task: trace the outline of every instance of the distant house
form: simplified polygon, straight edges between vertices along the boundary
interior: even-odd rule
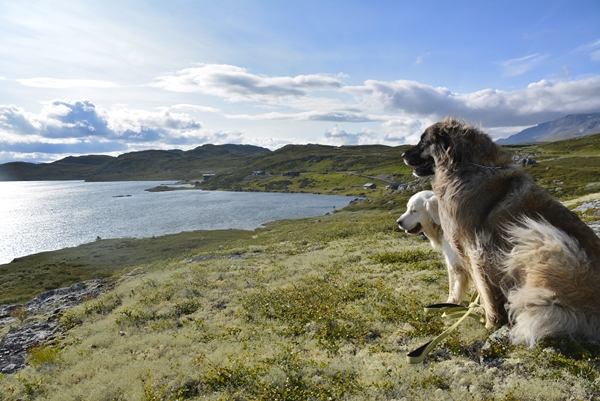
[[[376,185],[373,183],[366,183],[363,185],[363,189],[376,189]]]
[[[204,173],[203,176],[203,180],[205,181],[209,179],[215,175],[214,173]]]
[[[400,183],[393,183],[391,184],[386,186],[386,189],[391,190],[398,190],[399,186],[402,184]]]
[[[261,170],[256,170],[252,172],[252,175],[264,175],[266,174],[265,171]]]

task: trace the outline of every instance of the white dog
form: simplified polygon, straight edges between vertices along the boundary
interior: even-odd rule
[[[430,241],[433,248],[443,252],[448,271],[449,285],[449,296],[447,302],[457,304],[464,300],[467,291],[469,280],[469,275],[467,270],[452,249],[449,243],[445,238],[440,224],[440,220],[438,212],[438,202],[437,198],[432,191],[421,191],[410,198],[407,204],[407,210],[397,221],[399,227],[409,234],[415,235],[420,233],[424,233]]]

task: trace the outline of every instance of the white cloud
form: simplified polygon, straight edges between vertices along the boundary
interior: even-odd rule
[[[272,112],[255,115],[226,115],[227,118],[233,119],[256,120],[282,120],[305,121],[319,121],[342,122],[367,122],[385,120],[382,116],[342,110],[338,111],[334,110],[330,111],[325,111],[313,110],[313,111],[293,113]]]
[[[378,143],[377,136],[375,132],[371,130],[365,129],[356,134],[348,133],[337,125],[326,130],[322,143],[335,146],[348,145],[362,145]]]
[[[368,80],[361,86],[345,87],[344,90],[353,94],[364,110],[383,110],[389,113],[395,113],[399,118],[438,120],[450,115],[461,117],[488,128],[497,127],[533,125],[552,120],[570,113],[581,113],[594,112],[600,109],[600,76],[574,81],[553,81],[543,80],[530,84],[526,88],[510,91],[487,89],[469,93],[461,93],[453,92],[446,88],[437,88],[413,81],[395,81],[391,82]]]
[[[67,100],[53,100],[43,106],[39,113],[32,113],[14,105],[0,106],[0,162],[11,161],[10,157],[22,160],[48,161],[74,154],[114,154],[151,148],[156,149],[167,149],[175,147],[193,147],[206,143],[216,144],[237,143],[247,143],[274,148],[285,145],[289,141],[264,138],[246,139],[243,132],[235,130],[213,130],[205,128],[193,117],[186,113],[176,113],[166,108],[156,111],[129,109],[123,107],[108,110],[97,106],[86,100],[73,101]]]
[[[597,41],[590,45],[590,58],[595,61],[600,61],[600,40]]]
[[[184,131],[177,133],[171,133],[171,142],[176,143],[180,142],[182,143],[203,144],[208,143],[216,145],[234,143],[239,143],[243,141],[243,133],[234,130],[216,131],[205,129],[197,129],[199,130],[188,131]]]
[[[232,101],[254,101],[257,107],[284,108],[288,109],[255,114],[242,113],[234,114],[211,108],[197,107],[196,111],[218,113],[229,119],[256,121],[265,120],[322,121],[342,123],[363,123],[398,119],[435,121],[450,115],[462,117],[488,128],[533,125],[560,117],[569,113],[583,113],[597,111],[600,107],[600,77],[577,80],[552,81],[542,80],[531,84],[525,88],[509,91],[486,89],[468,93],[459,93],[444,87],[435,87],[416,81],[403,80],[389,81],[367,80],[361,85],[345,85],[340,79],[343,73],[335,76],[322,74],[300,75],[293,77],[267,77],[250,73],[244,68],[229,65],[210,64],[178,71],[174,74],[157,78],[153,85],[169,90],[198,92],[216,96]],[[544,59],[546,55],[534,54],[524,57],[507,61],[502,64],[513,73],[529,68]],[[183,109],[194,110],[192,105],[177,105]],[[317,90],[320,96],[312,96]]]
[[[172,109],[178,109],[192,111],[203,112],[210,113],[221,114],[221,110],[217,108],[212,107],[204,106],[189,104],[179,104],[169,107]]]
[[[600,39],[599,39],[594,42],[581,46],[577,49],[580,52],[587,53],[592,61],[600,61]]]
[[[111,141],[120,142],[124,144],[129,142],[150,143],[155,143],[160,140],[164,143],[181,143],[183,138],[192,138],[199,133],[202,128],[201,124],[187,113],[173,113],[167,110],[155,112],[140,110],[121,109],[109,110],[98,107],[86,100],[75,101],[63,100],[55,100],[43,106],[41,112],[37,114],[28,112],[14,105],[0,106],[0,129],[4,134],[4,138],[18,136],[23,143],[27,137],[44,138],[42,142],[47,144],[52,143],[52,139],[74,138],[84,142],[93,138],[98,141]]]
[[[17,132],[26,132],[29,130],[35,130],[37,129],[30,120],[29,114],[22,108],[12,105],[0,105],[0,129]]]
[[[552,35],[556,33],[556,31],[551,29],[545,29],[547,30],[543,30],[530,33],[526,31],[523,34],[523,39],[527,40],[531,40],[536,39],[543,36]]]
[[[305,139],[299,138],[279,138],[266,137],[262,138],[245,138],[238,143],[243,143],[262,147],[267,148],[271,150],[275,150],[289,144],[306,144],[309,142]]]
[[[243,133],[236,131],[219,131],[215,132],[211,132],[204,136],[201,142],[206,143],[219,144],[238,143],[243,140]]]
[[[0,131],[0,160],[8,161],[17,160],[30,160],[40,162],[50,161],[71,155],[82,154],[97,154],[99,153],[116,155],[128,150],[129,146],[126,144],[114,141],[109,141],[96,138],[48,138],[35,135],[16,138],[15,137]],[[12,159],[7,158],[12,155]]]
[[[185,69],[156,78],[154,82],[148,85],[176,92],[194,92],[217,96],[234,102],[241,101],[260,101],[273,102],[285,97],[299,97],[306,96],[310,92],[320,90],[328,90],[340,88],[342,84],[338,77],[323,74],[300,75],[293,77],[270,77],[249,73],[247,69],[231,65],[215,64],[208,64],[197,67]]]
[[[499,127],[495,127],[489,130],[489,134],[495,139],[499,139],[506,138],[510,136],[518,133],[525,129],[530,128],[531,124],[526,126],[519,126]]]
[[[210,64],[182,70],[170,75],[157,78],[153,85],[169,90],[198,92],[220,97],[230,101],[253,101],[256,108],[270,108],[276,110],[258,114],[240,113],[236,114],[201,106],[183,105],[173,106],[192,111],[211,112],[223,115],[226,119],[256,121],[266,120],[321,121],[343,123],[364,123],[397,119],[435,121],[450,115],[462,117],[488,128],[533,125],[560,117],[566,114],[591,112],[600,109],[600,76],[574,81],[552,81],[544,80],[532,83],[526,88],[510,91],[486,89],[468,93],[459,93],[444,87],[435,87],[416,81],[403,80],[389,81],[367,80],[361,85],[345,85],[340,79],[342,73],[335,76],[322,74],[302,75],[291,77],[268,77],[252,74],[243,68],[229,65]],[[529,68],[546,57],[540,53],[504,62],[505,67],[513,73]],[[390,140],[399,140],[407,135],[389,136]],[[384,131],[389,127],[383,126]]]
[[[132,135],[137,138],[142,138],[145,136],[161,136],[164,140],[176,133],[184,134],[188,131],[196,131],[201,128],[201,124],[188,114],[184,113],[172,113],[166,110],[154,112],[143,110],[118,109],[107,112],[107,128],[118,136],[125,136]]]
[[[400,111],[407,114],[426,115],[431,115],[446,114],[450,110],[456,108],[455,94],[450,91],[446,88],[436,88],[415,81],[399,80],[390,82],[386,81],[368,80],[361,86],[348,86],[344,88],[345,91],[354,95],[362,107],[374,110],[381,109],[388,112],[396,112]]]
[[[430,52],[426,52],[419,55],[416,59],[414,64],[417,65],[421,64],[424,60],[427,57],[431,54]]]
[[[15,80],[25,86],[44,88],[54,88],[61,89],[77,87],[94,88],[115,88],[120,86],[112,82],[97,80],[64,79],[49,78],[39,77],[40,78],[18,79]]]
[[[507,60],[499,63],[504,69],[504,75],[507,77],[511,77],[521,75],[531,70],[539,63],[548,57],[548,55],[534,54],[519,58]]]
[[[270,78],[251,74],[241,68],[225,66],[230,82],[236,71],[246,84],[229,86],[215,78],[218,85],[210,86],[206,77],[202,91],[228,100],[237,99],[252,100],[251,110],[244,105],[226,104],[220,108],[191,103],[194,95],[185,98],[188,102],[148,110],[132,108],[126,104],[116,105],[109,109],[98,106],[88,100],[52,100],[35,113],[14,105],[0,105],[0,152],[54,154],[73,154],[126,151],[151,148],[165,148],[195,146],[205,143],[248,143],[274,148],[290,143],[314,142],[338,145],[381,143],[395,145],[417,142],[420,135],[427,126],[449,115],[461,117],[490,131],[494,137],[504,137],[521,129],[573,113],[586,113],[600,111],[600,76],[577,80],[539,81],[520,89],[509,91],[486,89],[465,93],[408,80],[386,81],[368,80],[358,85],[344,85],[336,77],[321,75]],[[205,128],[196,116],[204,112],[212,128]],[[307,131],[325,132],[320,138],[304,136]],[[181,78],[186,74],[174,74],[173,78]],[[260,110],[256,115],[245,111]]]
[[[381,130],[387,134],[384,139],[385,143],[390,143],[395,145],[410,144],[415,144],[419,142],[419,139],[424,130],[430,125],[436,121],[432,120],[423,120],[408,118],[392,118],[381,125]]]

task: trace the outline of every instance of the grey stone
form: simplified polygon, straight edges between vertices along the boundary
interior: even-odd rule
[[[5,335],[0,344],[0,371],[3,373],[13,373],[23,368],[26,363],[28,349],[35,346],[48,341],[53,338],[57,331],[58,325],[58,321],[40,321],[16,329],[11,327],[9,333]]]
[[[90,280],[74,284],[70,287],[47,291],[35,297],[26,304],[28,314],[41,314],[43,313],[51,315],[61,312],[83,302],[86,299],[94,298],[104,292],[105,280]]]
[[[106,289],[106,282],[102,280],[88,280],[68,287],[45,292],[35,297],[24,305],[0,305],[0,324],[14,324],[18,319],[11,316],[11,312],[26,306],[28,319],[24,322],[28,322],[33,315],[43,319],[19,327],[11,326],[8,333],[0,340],[0,372],[7,374],[14,373],[22,369],[27,364],[27,353],[30,348],[51,341],[56,335],[59,330],[59,314],[85,301],[101,295]]]
[[[510,329],[508,325],[505,325],[490,335],[488,339],[481,349],[480,356],[480,364],[487,368],[498,367],[502,365],[504,361],[503,358],[494,355],[490,351],[495,347],[511,344]]]
[[[588,201],[584,202],[579,206],[573,209],[573,211],[577,212],[586,213],[588,210],[593,209],[600,209],[600,200],[591,200],[593,201]]]

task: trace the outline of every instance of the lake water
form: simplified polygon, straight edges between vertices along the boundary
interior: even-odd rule
[[[90,183],[79,181],[38,181],[34,182],[0,182],[0,264],[8,263],[14,258],[40,252],[75,246],[102,238],[140,238],[198,230],[227,229],[233,228],[251,230],[267,222],[282,219],[319,216],[348,205],[352,197],[303,194],[261,193],[188,190],[186,191],[152,192],[143,191],[166,182],[110,182]]]

